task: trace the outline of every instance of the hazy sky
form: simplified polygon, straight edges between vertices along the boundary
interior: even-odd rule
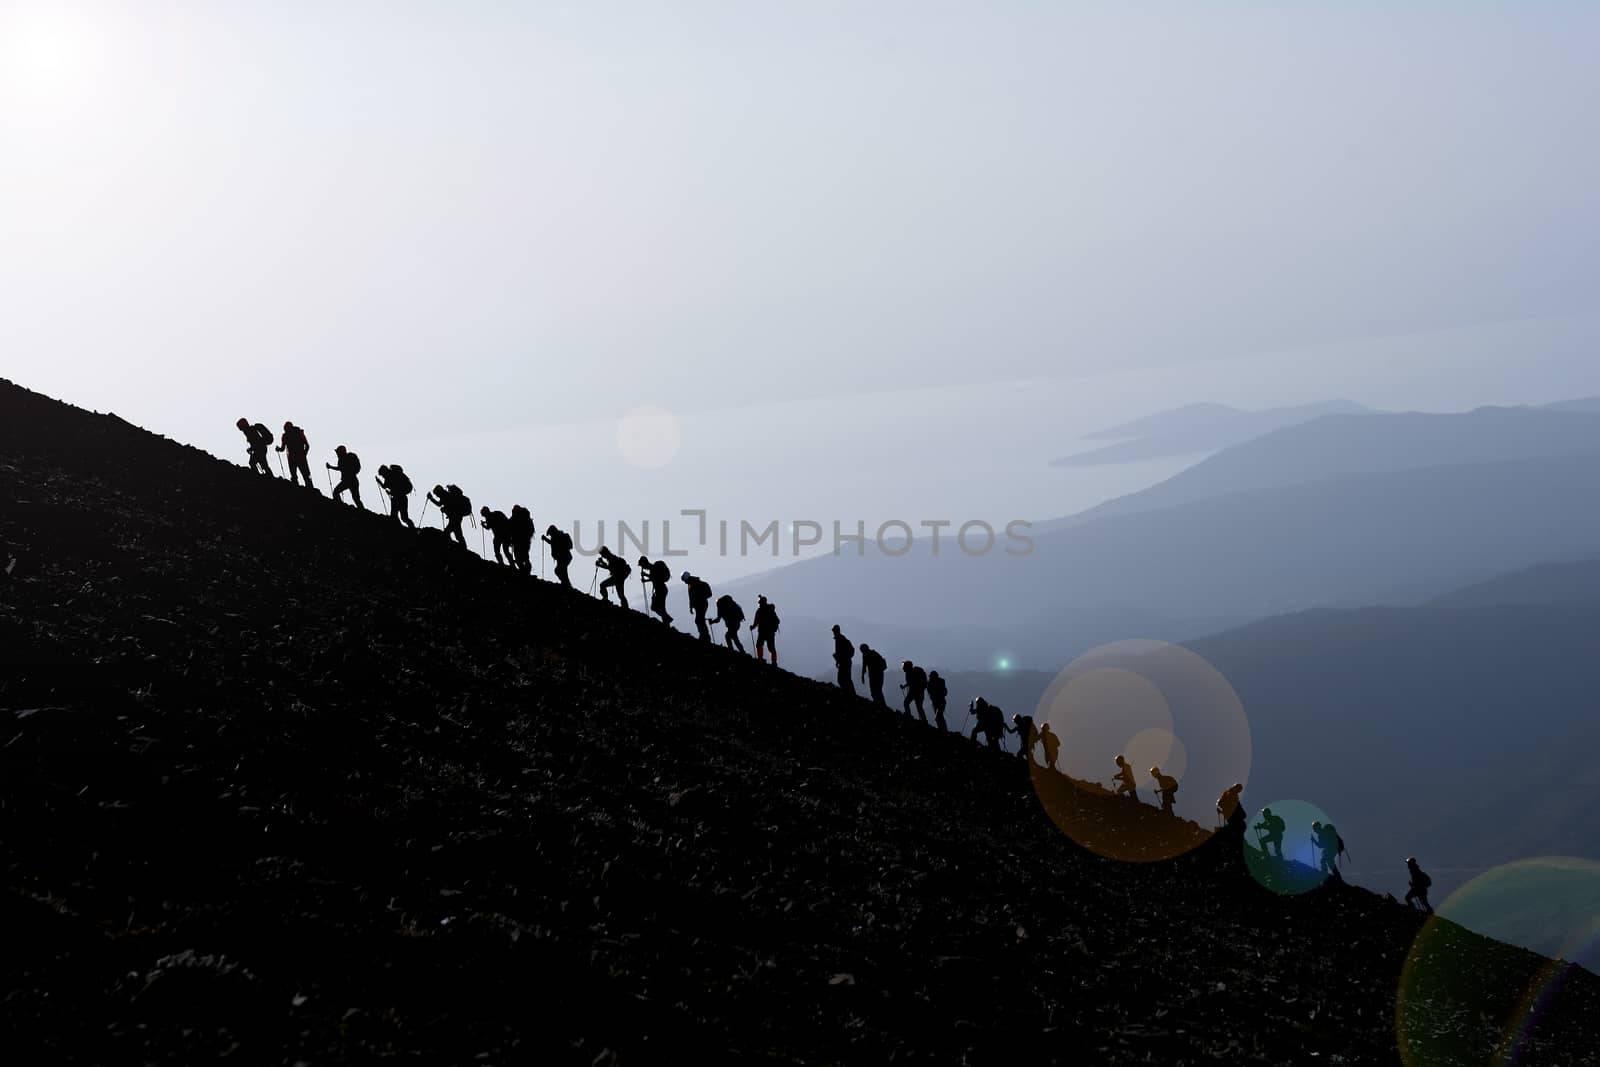
[[[1600,393],[1600,156],[1593,120],[1600,93],[1600,5],[1579,3],[819,3],[78,3],[0,0],[0,374],[237,458],[236,416],[307,424],[318,452],[344,439],[375,463],[402,452],[418,478],[459,481],[480,497],[527,496],[538,519],[673,513],[682,506],[849,519],[898,511],[1045,518],[1164,471],[1051,471],[1042,464],[1103,423],[1191,399],[1270,405],[1344,395],[1382,406],[1446,408]],[[680,447],[661,468],[631,466],[617,448],[618,418],[641,404],[673,412]]]

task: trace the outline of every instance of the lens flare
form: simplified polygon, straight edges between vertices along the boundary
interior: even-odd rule
[[[1166,642],[1138,640],[1105,645],[1077,658],[1055,677],[1035,709],[1036,724],[1049,724],[1060,741],[1059,773],[1038,765],[1032,769],[1035,790],[1053,820],[1079,844],[1107,857],[1133,861],[1160,860],[1188,852],[1210,837],[1184,813],[1209,828],[1215,797],[1230,784],[1247,780],[1251,756],[1250,728],[1237,694],[1218,671],[1193,651]],[[1162,814],[1151,802],[1156,800],[1150,769],[1155,766],[1179,781],[1176,819]],[[1115,792],[1116,756],[1122,755],[1134,772],[1138,803]]]
[[[1330,875],[1323,869],[1321,850],[1313,839],[1313,824],[1329,825],[1334,821],[1319,807],[1303,800],[1283,799],[1267,804],[1248,820],[1243,847],[1245,863],[1253,878],[1265,887],[1283,895],[1298,895],[1322,885]]]
[[[1565,980],[1579,967],[1600,968],[1600,863],[1571,856],[1522,859],[1484,872],[1450,895],[1421,927],[1403,967],[1396,1005],[1396,1032],[1403,1062],[1410,1067],[1463,1060],[1505,1066],[1539,1061],[1543,1035],[1576,1008],[1562,1001]],[[1487,938],[1527,946],[1551,958],[1545,961],[1509,951]]]

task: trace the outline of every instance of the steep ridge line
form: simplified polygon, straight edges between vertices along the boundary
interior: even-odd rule
[[[1114,1062],[1302,1062],[1310,1048],[1358,1062],[1393,1062],[1395,983],[1420,919],[1361,890],[1334,887],[1283,900],[1240,875],[1236,843],[1220,837],[1175,862],[1124,865],[1083,851],[1054,829],[1014,759],[998,759],[851,700],[833,688],[712,649],[645,618],[521,579],[427,535],[415,536],[132,428],[0,384],[0,549],[20,562],[1,583],[0,770],[7,1047],[61,1062],[192,1060],[229,1051],[247,1061],[360,1061],[404,1052],[431,1060],[651,1062],[677,1050],[703,1059],[992,1061],[1001,1054]],[[1596,1035],[1597,982],[1579,975],[1529,1037],[1544,1062],[1579,1062]],[[1538,975],[1537,956],[1462,934],[1504,1008]],[[1499,1033],[1479,1019],[1463,1046],[1481,1060]]]

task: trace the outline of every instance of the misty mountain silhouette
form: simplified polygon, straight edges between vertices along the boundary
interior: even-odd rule
[[[1407,413],[1372,413],[1364,415],[1330,415],[1278,429],[1221,452],[1152,487],[1120,497],[1063,520],[1060,525],[1078,524],[1095,518],[1153,510],[1216,497],[1358,475],[1576,454],[1600,449],[1600,420],[1579,412],[1518,408],[1487,407],[1461,414]]]
[[[1242,442],[1281,427],[1298,424],[1329,414],[1350,415],[1372,413],[1371,409],[1349,400],[1333,400],[1304,405],[1249,411],[1213,403],[1190,404],[1086,435],[1086,439],[1117,438],[1117,443],[1052,461],[1052,466],[1091,466],[1212,452]]]
[[[1032,554],[968,557],[946,541],[936,558],[926,538],[896,559],[879,554],[823,556],[732,583],[734,590],[761,590],[795,615],[856,617],[875,623],[929,627],[1009,627],[1037,635],[1070,630],[1115,632],[1091,620],[1141,614],[1171,623],[1166,632],[1181,638],[1198,636],[1183,620],[1207,620],[1217,628],[1311,607],[1420,603],[1457,587],[1523,566],[1586,555],[1600,540],[1600,417],[1529,409],[1488,408],[1461,415],[1326,416],[1227,450],[1159,485],[1064,520],[1036,524]],[[1023,662],[1056,669],[1084,646],[1064,637],[1052,662],[1029,657]]]
[[[0,381],[0,548],[15,564],[1,571],[0,793],[5,1047],[20,1062],[352,1061],[404,1055],[426,1062],[881,1061],[900,1059],[1303,1062],[1311,1052],[1361,1063],[1396,1059],[1396,983],[1422,919],[1363,890],[1334,886],[1283,899],[1241,875],[1238,843],[1219,838],[1179,860],[1141,865],[1102,860],[1071,843],[1044,814],[1020,766],[616,608],[510,573],[445,543],[138,430],[112,415],[90,415]],[[1451,1063],[1481,1062],[1501,1040],[1500,1021],[1543,974],[1540,958],[1440,923],[1472,988],[1425,1008],[1451,1025]],[[1526,1037],[1538,1063],[1581,1063],[1600,1034],[1600,980],[1575,971]],[[1084,801],[1132,832],[1151,809]]]

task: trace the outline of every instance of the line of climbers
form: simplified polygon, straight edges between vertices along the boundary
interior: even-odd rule
[[[1035,767],[1034,748],[1041,748],[1046,769],[1058,772],[1060,741],[1048,722],[1038,726],[1031,715],[1013,714],[1009,726],[1001,709],[979,696],[969,706],[972,742],[982,735],[988,748],[999,752],[1005,734],[1018,736],[1016,757]],[[495,562],[531,575],[531,546],[536,528],[529,509],[515,504],[509,514],[481,506],[482,529],[491,535]],[[714,592],[707,581],[685,570],[681,575],[699,639],[712,641],[711,625],[724,625],[724,645],[745,653],[740,634],[746,616],[742,607],[728,594],[715,599],[716,615],[707,622]],[[950,731],[945,713],[949,689],[944,678],[908,660],[902,661],[901,711],[942,732]],[[838,687],[856,696],[853,662],[858,648],[861,656],[859,679],[867,684],[870,702],[888,711],[883,685],[889,662],[865,642],[855,646],[836,623],[832,628]],[[429,505],[437,506],[448,538],[467,548],[462,522],[472,516],[472,503],[458,485],[435,485],[424,501],[423,518]],[[309,475],[309,441],[303,429],[286,420],[275,450],[287,457],[287,479],[318,492]],[[414,484],[399,464],[379,465],[375,481],[389,502],[391,518],[415,529],[408,507]],[[614,589],[621,607],[629,607],[625,585],[634,568],[603,544],[598,550],[590,594],[601,570],[608,572],[597,592],[607,604]],[[763,594],[751,620],[756,659],[777,665],[776,637],[781,624],[774,605]],[[665,561],[638,557],[641,580],[650,587],[650,612],[671,627],[674,618],[666,608],[672,573]],[[364,509],[359,489],[360,458],[341,444],[335,448],[336,462],[324,467],[339,474],[339,482],[329,488],[336,502],[348,491],[353,505]],[[1311,838],[1323,874],[1338,877],[1338,860],[1349,853],[1335,826],[1314,821]],[[275,438],[268,426],[241,418],[235,424],[245,436],[250,469],[274,478],[266,455]],[[572,536],[551,523],[539,539],[550,551],[557,581],[568,590],[575,546]],[[1284,819],[1265,807],[1254,830],[1261,855],[1283,860]],[[1220,822],[1241,832],[1247,821],[1239,783],[1221,794],[1216,807]],[[1427,894],[1432,881],[1412,857],[1406,860],[1411,883],[1404,903],[1432,914]],[[1179,781],[1156,766],[1149,771],[1163,813],[1174,817]],[[1138,801],[1136,774],[1124,755],[1115,756],[1114,793]],[[924,702],[932,702],[933,720],[929,721]]]

